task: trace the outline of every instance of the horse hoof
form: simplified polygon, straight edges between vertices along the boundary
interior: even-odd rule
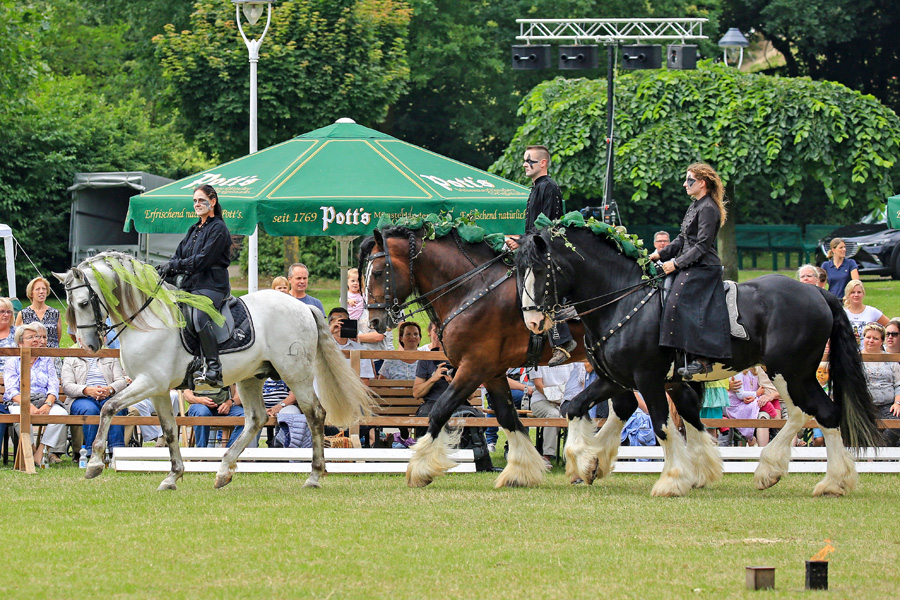
[[[773,486],[779,482],[782,476],[778,475],[764,476],[756,475],[754,478],[754,482],[758,490],[764,490],[769,488]]]
[[[85,479],[92,479],[100,475],[103,470],[102,466],[93,467],[89,466],[88,467],[85,472]]]
[[[653,487],[651,491],[651,496],[658,497],[682,497],[686,495],[690,489],[690,484],[685,488],[681,481],[674,476],[670,475],[659,480]]]
[[[837,484],[833,484],[824,482],[821,482],[815,486],[812,496],[817,497],[840,497],[846,495],[847,491],[841,486]]]
[[[173,491],[177,489],[176,484],[172,483],[170,483],[163,481],[159,486],[157,490],[158,491],[166,491],[171,490]]]
[[[229,475],[227,476],[217,476],[216,479],[214,489],[220,489],[224,487],[230,483],[233,478]]]
[[[302,487],[305,488],[310,488],[317,489],[321,488],[321,484],[317,481],[312,481],[308,479],[303,485]]]

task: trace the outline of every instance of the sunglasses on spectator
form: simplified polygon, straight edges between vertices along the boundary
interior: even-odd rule
[[[896,332],[888,331],[886,333],[887,338],[888,337],[895,337],[900,336],[900,331],[894,331]]]

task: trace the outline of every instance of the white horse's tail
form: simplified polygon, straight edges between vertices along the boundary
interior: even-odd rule
[[[319,399],[327,414],[327,421],[338,427],[348,427],[360,421],[363,417],[371,415],[374,404],[373,392],[361,381],[359,374],[352,369],[332,336],[327,322],[322,314],[316,308],[311,309],[318,327],[318,351],[316,355],[316,379]]]

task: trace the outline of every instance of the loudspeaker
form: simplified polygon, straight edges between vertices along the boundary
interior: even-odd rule
[[[594,45],[565,45],[559,47],[559,56],[558,69],[563,70],[590,69],[596,69],[599,65],[598,56],[598,46]]]
[[[696,69],[697,57],[697,52],[698,46],[694,45],[669,45],[667,49],[667,68],[678,70],[691,70]]]
[[[551,45],[522,45],[522,46],[512,46],[512,68],[518,70],[533,70],[549,68],[551,59]]]
[[[655,69],[661,68],[661,46],[657,45],[627,45],[622,47],[623,55],[623,61],[622,68],[628,70]]]

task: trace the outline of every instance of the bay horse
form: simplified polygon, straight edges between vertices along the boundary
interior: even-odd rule
[[[660,480],[652,488],[653,495],[683,496],[697,479],[668,415],[664,384],[672,375],[677,352],[658,345],[662,309],[661,292],[643,279],[644,272],[635,259],[624,256],[610,239],[595,234],[587,227],[554,225],[524,237],[516,257],[525,326],[535,334],[548,330],[564,296],[577,306],[587,332],[586,351],[599,378],[572,401],[568,413],[570,425],[566,447],[567,471],[589,481],[608,472],[617,451],[619,436],[626,414],[616,410],[595,436],[586,411],[597,402],[638,389],[646,402],[666,460]],[[827,475],[814,488],[813,495],[843,495],[857,486],[857,476],[852,459],[841,442],[854,447],[881,445],[855,336],[840,301],[827,291],[777,275],[768,275],[737,285],[740,319],[750,337],[745,340],[732,337],[732,358],[717,364],[706,380],[721,380],[754,365],[763,365],[788,408],[788,419],[783,429],[763,451],[753,479],[757,489],[767,489],[787,473],[792,439],[812,414],[823,430],[827,451]],[[834,400],[830,399],[815,378],[826,342],[830,342],[831,377]],[[702,435],[712,442],[694,413],[683,414],[689,445],[692,436]]]
[[[522,324],[518,308],[516,284],[510,266],[503,261],[509,255],[499,255],[485,243],[469,243],[462,240],[454,228],[447,236],[424,240],[422,229],[414,230],[400,226],[374,230],[374,236],[363,241],[360,252],[360,273],[364,274],[370,326],[382,334],[401,319],[395,306],[413,294],[420,294],[431,320],[441,326],[440,334],[445,354],[456,369],[451,385],[436,403],[430,415],[427,434],[415,444],[406,475],[408,486],[424,487],[456,464],[449,458],[448,445],[452,442],[444,427],[453,413],[483,383],[491,398],[497,420],[509,439],[508,464],[495,482],[496,487],[535,486],[543,480],[545,465],[517,414],[506,376],[507,369],[526,364],[529,334]],[[580,340],[571,360],[584,360],[583,344]],[[582,338],[580,324],[570,323],[576,341]],[[543,365],[549,360],[552,349],[546,344],[541,359]]]
[[[176,482],[184,473],[169,390],[181,386],[193,356],[182,347],[178,306],[162,299],[175,288],[161,281],[153,267],[120,252],[104,252],[87,259],[64,274],[54,274],[65,285],[68,304],[67,321],[77,327],[79,344],[96,353],[102,346],[108,315],[119,328],[120,356],[124,371],[134,382],[103,404],[100,424],[85,477],[90,480],[101,473],[110,420],[119,410],[150,397],[159,417],[171,458],[171,471],[157,489],[176,489]],[[243,297],[255,330],[255,341],[248,349],[221,355],[225,385],[236,383],[245,413],[246,428],[225,454],[214,481],[216,489],[228,484],[234,475],[236,459],[268,420],[262,396],[263,381],[268,377],[284,380],[296,397],[299,406],[309,422],[313,446],[312,470],[303,487],[320,487],[320,479],[324,472],[324,419],[338,426],[349,426],[370,412],[372,395],[350,367],[333,338],[323,315],[316,309],[274,290],[264,290]],[[313,390],[314,376],[318,393]]]

